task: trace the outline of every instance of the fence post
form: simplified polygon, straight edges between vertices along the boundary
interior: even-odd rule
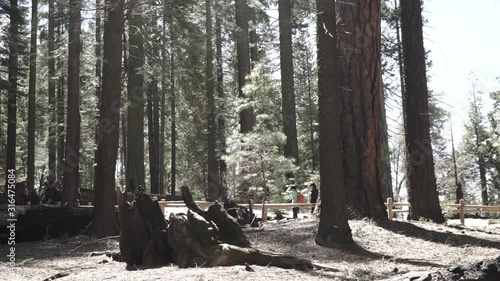
[[[249,202],[249,209],[252,210],[253,213],[254,207],[254,199],[250,199]]]
[[[387,197],[387,202],[388,218],[389,220],[393,220],[393,199],[389,197],[388,199]]]
[[[267,221],[267,208],[265,204],[265,197],[262,203],[262,221],[265,222]]]
[[[460,219],[461,225],[464,225],[465,213],[465,204],[464,199],[460,199]]]

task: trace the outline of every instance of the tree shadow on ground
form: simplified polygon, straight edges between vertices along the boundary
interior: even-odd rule
[[[419,239],[431,242],[444,244],[455,247],[461,247],[473,245],[474,246],[492,248],[500,248],[500,241],[495,241],[478,238],[464,234],[462,235],[449,232],[442,232],[426,229],[409,222],[389,221],[383,221],[376,224],[385,229],[405,236]]]

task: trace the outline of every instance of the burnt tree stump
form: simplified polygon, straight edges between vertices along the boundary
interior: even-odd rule
[[[251,264],[266,266],[274,266],[288,269],[311,270],[315,268],[338,271],[334,269],[312,264],[309,260],[260,250],[250,247],[250,242],[235,219],[227,213],[220,203],[213,204],[207,211],[201,210],[194,201],[188,187],[182,187],[182,193],[183,199],[189,210],[187,214],[171,214],[167,222],[156,200],[154,202],[150,196],[142,193],[137,193],[135,201],[131,204],[122,193],[119,200],[119,217],[121,229],[120,238],[120,249],[122,260],[126,262],[128,266],[136,265],[157,266],[175,263],[181,268],[196,266],[222,266]]]

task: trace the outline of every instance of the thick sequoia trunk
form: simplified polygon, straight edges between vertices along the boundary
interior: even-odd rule
[[[140,193],[136,194],[136,201],[132,205],[126,200],[126,196],[122,194],[119,201],[119,218],[121,227],[120,242],[120,250],[122,259],[129,266],[135,265],[154,266],[166,265],[170,263],[176,263],[180,268],[193,267],[198,265],[207,266],[224,266],[242,264],[252,264],[264,266],[274,266],[289,269],[310,270],[316,268],[338,271],[334,269],[312,264],[310,260],[263,251],[250,247],[248,240],[235,220],[229,216],[219,203],[214,205],[205,212],[199,209],[192,199],[190,192],[187,187],[182,187],[183,197],[186,204],[190,209],[187,214],[171,214],[169,221],[165,220],[157,201],[153,201],[150,196]],[[227,242],[234,242],[237,244],[231,244]]]
[[[334,3],[328,0],[318,0],[317,30],[318,38],[318,69],[319,103],[319,122],[320,142],[319,146],[320,154],[320,173],[322,202],[318,232],[315,239],[317,244],[328,247],[334,247],[344,244],[353,243],[351,231],[347,219],[347,213],[345,201],[344,176],[342,158],[342,124],[341,120],[342,110],[342,97],[339,85],[339,75],[338,60],[336,12]]]
[[[114,235],[118,234],[118,227],[115,215],[115,209],[114,204],[116,196],[115,188],[116,186],[115,180],[116,162],[118,156],[120,113],[121,87],[121,52],[115,50],[121,50],[122,46],[123,23],[123,0],[105,0],[108,16],[104,26],[104,55],[102,93],[101,100],[99,130],[99,142],[97,154],[97,173],[95,176],[95,206],[94,219],[92,227],[93,236],[102,237]]]
[[[342,37],[340,37],[341,65],[341,85],[344,109],[343,114],[343,135],[345,174],[345,185],[347,205],[352,208],[358,213],[377,219],[387,219],[384,204],[384,194],[387,194],[386,189],[382,184],[382,164],[381,97],[382,93],[381,78],[380,38],[381,34],[380,19],[380,1],[372,0],[351,0],[351,4],[339,4],[340,25]]]
[[[127,89],[129,105],[127,109],[127,149],[126,172],[126,182],[127,190],[132,191],[139,185],[145,186],[144,148],[144,85],[143,87],[144,79],[142,72],[145,56],[142,30],[144,23],[144,18],[142,14],[143,7],[140,1],[136,0],[131,0],[128,4],[130,12],[129,27],[129,47],[128,70],[128,82]]]
[[[421,0],[406,0],[401,2],[401,24],[404,64],[407,124],[405,138],[408,151],[408,169],[410,186],[409,193],[409,201],[411,205],[410,215],[412,219],[426,218],[441,223],[445,221],[440,207],[434,169],[434,165],[430,135],[430,130],[427,81],[426,77],[425,52],[423,44],[422,17]]]
[[[220,183],[223,189],[225,185],[225,176],[226,168],[225,160],[222,159],[226,152],[226,139],[225,132],[226,122],[224,114],[225,110],[224,101],[225,100],[223,84],[224,80],[222,50],[222,19],[221,15],[222,11],[221,0],[216,0],[215,3],[216,10],[215,27],[215,37],[217,69],[216,68],[217,77],[216,90],[219,103],[216,103],[217,113],[218,115],[217,120],[218,154],[219,183]]]

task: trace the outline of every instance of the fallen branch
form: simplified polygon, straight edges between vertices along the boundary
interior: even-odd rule
[[[109,236],[107,237],[106,237],[98,239],[88,242],[82,244],[77,247],[68,253],[72,254],[79,249],[84,246],[98,242],[105,240],[112,239],[119,239],[119,236]]]

